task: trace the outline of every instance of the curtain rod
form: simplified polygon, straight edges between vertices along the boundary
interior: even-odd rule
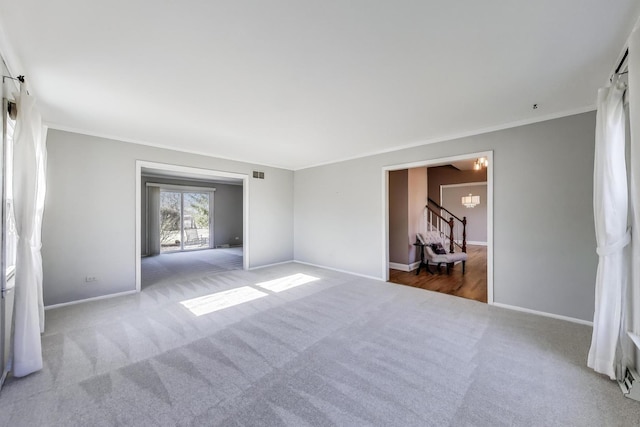
[[[4,76],[3,74],[3,84],[5,80],[6,79],[10,79],[15,81],[19,81],[21,84],[25,83],[25,79],[24,75],[20,75],[15,78],[11,76]]]
[[[615,76],[620,76],[628,73],[628,70],[624,71],[621,72],[626,61],[628,57],[629,52],[629,48],[626,48],[622,57],[615,69],[614,73],[611,75],[609,81],[612,82]]]
[[[619,73],[623,66],[628,56],[629,52],[628,48],[627,48],[624,53],[622,58],[617,66],[615,70],[615,74],[619,74]]]

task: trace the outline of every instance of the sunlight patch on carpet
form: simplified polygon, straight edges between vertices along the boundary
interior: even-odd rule
[[[257,299],[268,295],[268,294],[247,286],[237,288],[187,300],[180,302],[181,304],[195,315],[199,316],[207,314]]]
[[[301,273],[296,274],[256,284],[256,286],[260,287],[267,290],[278,293],[304,284],[319,280],[319,278]]]

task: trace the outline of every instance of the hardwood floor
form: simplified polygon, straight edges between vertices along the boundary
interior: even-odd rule
[[[462,268],[461,264],[457,264],[452,270],[449,276],[446,273],[446,267],[442,266],[440,275],[435,269],[435,265],[430,267],[434,274],[430,274],[422,269],[419,275],[415,275],[415,270],[411,272],[407,272],[391,269],[389,282],[445,293],[482,302],[487,302],[487,250],[486,246],[482,246],[468,245],[467,252],[468,256],[465,275],[462,274]]]

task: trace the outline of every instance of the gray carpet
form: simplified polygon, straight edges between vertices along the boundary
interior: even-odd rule
[[[289,264],[258,270],[182,276],[146,288],[139,294],[47,311],[47,330],[43,338],[45,369],[24,379],[10,379],[0,394],[0,426],[100,426],[105,425],[346,426],[530,426],[637,426],[640,419],[640,404],[623,398],[616,384],[584,367],[590,336],[589,327],[497,308],[460,298],[296,264]],[[221,308],[233,298],[257,298],[196,317],[192,311]],[[312,281],[263,282],[302,273],[320,279]],[[215,300],[180,302],[215,293],[229,297],[224,301]]]
[[[224,248],[178,252],[146,257],[141,259],[141,285],[143,289],[149,286],[162,283],[171,284],[177,279],[184,280],[194,276],[212,274],[232,270],[239,270],[243,268],[243,248],[238,246],[233,248]]]

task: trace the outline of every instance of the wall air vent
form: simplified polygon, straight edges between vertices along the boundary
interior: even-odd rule
[[[264,179],[264,172],[257,171],[253,171],[253,178],[260,179]]]

